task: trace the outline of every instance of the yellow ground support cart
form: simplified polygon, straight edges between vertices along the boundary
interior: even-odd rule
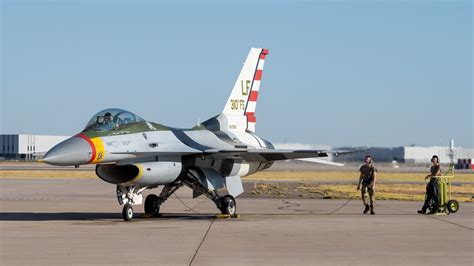
[[[455,199],[451,199],[451,180],[455,177],[454,170],[454,164],[451,164],[448,170],[444,175],[432,177],[432,178],[436,179],[438,186],[438,204],[434,203],[435,204],[430,204],[429,208],[431,213],[445,213],[447,214],[452,213],[456,213],[459,209],[459,203]]]

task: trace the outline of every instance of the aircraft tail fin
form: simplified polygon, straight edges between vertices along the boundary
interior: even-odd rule
[[[251,48],[246,60],[229,97],[221,114],[208,120],[201,124],[206,127],[212,129],[238,131],[242,131],[255,132],[256,121],[255,112],[263,70],[265,58],[268,53],[268,49],[258,48]]]

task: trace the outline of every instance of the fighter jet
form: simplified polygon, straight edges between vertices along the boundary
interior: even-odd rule
[[[319,158],[337,151],[276,149],[271,143],[255,134],[256,122],[255,110],[259,96],[263,70],[268,50],[260,48],[251,48],[236,82],[222,112],[200,124],[188,129],[180,129],[145,120],[132,112],[120,109],[106,109],[93,116],[83,131],[55,146],[45,154],[43,161],[51,165],[64,166],[78,166],[88,164],[96,164],[95,172],[99,178],[116,186],[116,193],[119,204],[123,206],[122,214],[125,221],[133,220],[134,212],[132,206],[143,204],[142,191],[162,187],[160,194],[149,194],[144,201],[144,212],[155,217],[160,217],[160,206],[175,192],[184,185],[192,189],[194,198],[203,195],[213,201],[222,214],[235,215],[237,211],[235,198],[244,192],[241,177],[249,175],[268,168],[277,160],[283,160],[309,158],[315,162],[332,164]]]

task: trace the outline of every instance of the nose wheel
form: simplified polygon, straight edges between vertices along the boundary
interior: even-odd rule
[[[132,206],[129,204],[125,204],[123,207],[122,214],[124,221],[131,221],[133,218],[134,212]]]

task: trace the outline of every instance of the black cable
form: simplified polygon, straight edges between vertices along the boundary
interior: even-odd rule
[[[176,197],[181,203],[181,204],[191,211],[197,214],[201,214],[200,212],[196,211],[192,208],[190,207],[186,204],[184,202],[177,194],[174,194]],[[200,201],[197,205],[196,203],[196,206],[200,203]]]
[[[358,193],[354,193],[352,197],[350,198],[343,204],[341,206],[330,212],[323,215],[331,215],[338,211],[339,210],[343,208],[351,201],[356,197]]]

